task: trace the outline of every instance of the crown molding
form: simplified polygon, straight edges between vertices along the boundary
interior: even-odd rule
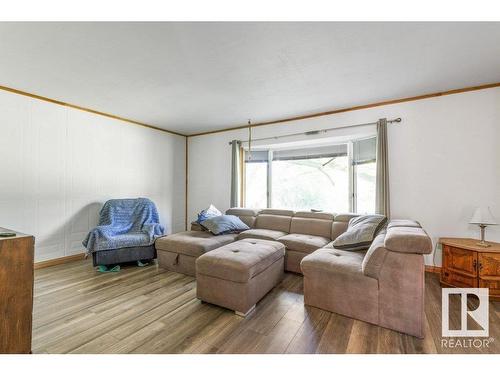
[[[382,106],[427,99],[437,97],[450,95],[486,89],[500,87],[500,82],[468,87],[439,92],[430,93],[416,96],[395,99],[350,107],[304,115],[257,123],[251,125],[252,128],[257,127],[270,125],[325,116],[341,113],[366,109]],[[243,125],[239,126],[224,128],[216,130],[197,133],[187,135],[187,137],[193,137],[213,134],[230,131],[243,129],[247,129],[250,125]]]
[[[96,110],[65,102],[58,100],[53,99],[43,96],[0,85],[0,90],[32,98],[43,101],[62,106],[71,108],[105,117],[117,120],[131,124],[140,126],[160,131],[174,135],[186,137],[186,135],[176,132],[148,124],[138,121],[126,118],[112,114]]]

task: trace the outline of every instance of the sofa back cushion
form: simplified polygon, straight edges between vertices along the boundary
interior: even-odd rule
[[[335,240],[339,235],[343,233],[347,230],[349,221],[354,217],[360,216],[357,214],[349,213],[345,213],[343,214],[339,214],[335,215],[334,220],[332,224],[331,237],[332,240]]]
[[[283,232],[290,233],[290,225],[292,217],[294,212],[287,210],[263,209],[257,216],[255,222],[255,228],[260,229],[265,229],[279,231]]]
[[[319,213],[311,212],[298,212],[291,218],[290,233],[299,234],[304,234],[329,238],[331,237],[332,225],[334,216],[333,214],[320,212]]]
[[[231,208],[226,211],[226,215],[231,215],[238,216],[242,222],[244,222],[248,227],[253,228],[255,227],[255,223],[256,217],[261,210],[257,209],[241,208]]]

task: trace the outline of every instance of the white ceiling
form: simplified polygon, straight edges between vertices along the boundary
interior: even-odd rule
[[[55,99],[147,123],[185,134],[189,134],[245,124],[248,118],[258,122],[444,90],[500,81],[500,23],[134,23],[5,23],[0,23],[0,84]]]

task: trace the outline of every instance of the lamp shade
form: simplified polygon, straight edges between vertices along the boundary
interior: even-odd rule
[[[489,207],[485,208],[478,207],[474,212],[474,213],[470,221],[470,224],[479,224],[492,225],[496,225],[498,224],[496,220],[493,216]]]

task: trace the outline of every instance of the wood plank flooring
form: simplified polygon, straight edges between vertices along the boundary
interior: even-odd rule
[[[420,339],[339,315],[303,305],[302,276],[288,273],[281,284],[272,290],[257,306],[256,310],[246,319],[220,307],[200,302],[196,297],[194,278],[160,269],[155,265],[142,268],[130,266],[117,273],[102,274],[95,271],[88,260],[35,270],[35,296],[32,353],[499,353],[500,325],[500,302],[490,302],[490,337],[495,338],[488,348],[446,348],[441,346],[441,288],[436,274],[426,274],[426,338]],[[452,323],[459,320],[458,306],[452,306]]]

